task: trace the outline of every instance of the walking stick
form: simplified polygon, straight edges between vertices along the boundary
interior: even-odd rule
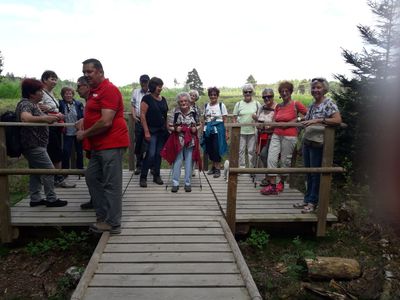
[[[167,183],[165,189],[166,191],[168,188],[168,187],[171,177],[174,165],[174,162],[171,166],[170,171],[168,177]]]

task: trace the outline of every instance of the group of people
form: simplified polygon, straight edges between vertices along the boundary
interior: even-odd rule
[[[86,102],[84,109],[82,103],[74,99],[74,90],[68,87],[63,88],[61,92],[62,100],[57,101],[52,92],[57,82],[57,74],[52,71],[45,71],[42,76],[41,81],[29,78],[21,82],[22,98],[17,105],[16,110],[17,120],[22,122],[51,124],[57,122],[75,123],[75,126],[60,127],[56,126],[33,126],[21,127],[20,132],[21,143],[23,147],[22,152],[28,161],[29,167],[35,169],[69,168],[69,163],[72,146],[75,145],[77,168],[83,168],[83,150],[86,151],[89,161],[85,174],[85,178],[91,198],[91,202],[83,204],[82,208],[94,207],[96,214],[96,222],[89,227],[92,231],[100,233],[106,231],[117,234],[121,232],[122,198],[122,162],[123,154],[129,143],[128,129],[124,117],[124,108],[122,96],[118,88],[105,78],[102,65],[99,60],[91,58],[84,61],[82,69],[83,76],[78,79],[77,86],[77,92]],[[69,203],[58,198],[54,190],[55,185],[62,187],[74,187],[74,185],[65,181],[65,176],[41,175],[31,175],[29,184],[30,198],[30,206],[62,207]],[[45,199],[41,196],[42,185],[44,189]],[[63,148],[61,141],[63,135]]]
[[[82,204],[82,208],[95,208],[97,222],[91,226],[91,231],[119,233],[122,213],[122,164],[123,154],[129,143],[128,129],[123,115],[124,109],[122,96],[118,88],[105,78],[102,65],[96,58],[83,61],[83,76],[78,79],[76,91],[86,101],[86,105],[74,99],[74,90],[65,86],[61,91],[62,100],[57,101],[52,92],[59,78],[54,71],[44,71],[41,81],[27,78],[21,83],[22,97],[16,108],[17,120],[22,122],[51,124],[57,122],[75,123],[74,127],[43,126],[21,127],[20,131],[24,154],[31,168],[53,169],[58,168],[69,168],[72,149],[75,145],[77,168],[83,168],[83,149],[90,161],[84,174],[91,198],[91,202]],[[163,82],[160,78],[141,75],[139,88],[132,92],[132,116],[135,122],[135,137],[136,175],[140,175],[139,185],[146,189],[149,170],[153,177],[153,182],[159,185],[165,184],[159,174],[162,157],[172,165],[172,192],[176,193],[179,189],[182,163],[185,167],[184,192],[192,192],[191,182],[194,166],[202,167],[200,146],[213,164],[207,174],[217,178],[221,176],[221,160],[228,150],[229,131],[223,124],[227,122],[228,112],[226,106],[219,100],[220,90],[216,87],[207,88],[209,100],[202,109],[195,103],[199,98],[199,91],[181,92],[176,97],[176,106],[168,117],[168,101],[162,96]],[[274,90],[267,88],[262,91],[263,105],[254,99],[255,90],[250,83],[243,87],[243,99],[237,102],[233,110],[233,122],[244,123],[290,122],[301,121],[305,129],[302,147],[305,167],[317,167],[322,164],[323,126],[341,124],[341,117],[338,108],[332,100],[326,97],[329,87],[325,78],[314,78],[311,82],[311,91],[314,101],[308,109],[301,103],[292,99],[293,84],[287,81],[280,83],[278,89],[282,103],[274,103]],[[292,153],[297,141],[298,131],[296,127],[282,126],[264,126],[259,129],[255,126],[241,126],[239,158],[240,167],[255,167],[255,161],[258,156],[264,167],[273,168],[280,166],[289,167]],[[64,176],[42,175],[31,175],[29,185],[31,206],[59,207],[67,205],[67,201],[58,199],[53,186],[74,187]],[[319,174],[307,174],[307,190],[303,202],[294,205],[306,212],[314,211],[318,203]],[[275,195],[284,189],[285,175],[278,182],[275,174],[267,174],[261,183],[263,195]],[[40,195],[44,186],[45,199]]]

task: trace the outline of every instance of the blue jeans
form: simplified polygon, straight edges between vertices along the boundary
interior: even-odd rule
[[[112,226],[120,226],[121,222],[122,208],[122,159],[125,148],[111,148],[113,149],[99,150],[91,150],[91,157],[86,172],[85,177],[89,192],[93,200],[93,204],[96,211],[96,217]]]
[[[304,143],[303,144],[302,153],[305,167],[321,167],[322,161],[323,147],[313,147]],[[304,201],[306,203],[310,203],[316,205],[318,204],[319,198],[320,177],[320,173],[312,173],[307,175],[307,190],[305,194]]]
[[[73,148],[73,146],[75,146],[76,156],[76,168],[79,169],[83,169],[83,156],[82,143],[77,141],[76,136],[71,136],[63,135],[63,151],[62,168],[65,169],[69,169],[70,167],[70,161],[71,155]]]
[[[160,132],[151,133],[151,137],[148,145],[144,160],[142,164],[141,173],[140,178],[147,179],[147,175],[150,167],[152,166],[154,173],[154,177],[160,176],[160,172],[161,158],[160,153],[166,140],[167,131],[158,131]]]
[[[192,157],[193,147],[187,148],[188,147],[183,147],[181,151],[178,154],[175,160],[173,165],[172,180],[172,185],[175,186],[179,186],[179,182],[181,171],[181,169],[183,158],[185,159],[185,174],[184,185],[187,186],[191,185],[192,167]]]

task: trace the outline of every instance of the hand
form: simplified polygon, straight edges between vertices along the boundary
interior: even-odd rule
[[[75,128],[78,130],[84,130],[84,124],[83,119],[78,120],[75,124]]]
[[[55,115],[59,118],[59,122],[61,120],[64,120],[64,115],[62,113],[59,113]]]
[[[254,121],[258,121],[257,115],[254,113],[253,115],[252,113],[252,118]]]
[[[229,135],[229,131],[226,131],[226,141],[228,141],[230,137]]]
[[[175,129],[175,131],[179,133],[180,132],[182,131],[182,126],[176,126]]]
[[[40,103],[38,105],[41,110],[41,111],[46,112],[47,112],[51,109],[50,106]]]
[[[48,115],[44,116],[45,123],[46,122],[50,124],[57,122],[58,122],[59,118],[55,115]]]
[[[312,120],[303,121],[301,122],[303,126],[307,127],[307,126],[318,123],[322,123],[318,120],[320,119],[310,119]]]
[[[146,141],[149,142],[150,142],[151,136],[149,132],[145,132],[144,135]]]
[[[192,128],[191,126],[191,131],[194,135],[197,131],[197,128],[194,126]]]
[[[78,130],[76,133],[76,137],[78,141],[82,141],[84,138],[84,132],[85,134],[84,130]]]

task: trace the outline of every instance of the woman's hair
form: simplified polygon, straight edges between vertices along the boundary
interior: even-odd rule
[[[190,94],[187,92],[181,92],[177,94],[176,99],[177,104],[179,105],[179,100],[182,98],[186,97],[189,103],[190,101]]]
[[[149,82],[148,87],[150,93],[153,93],[156,89],[157,86],[163,86],[164,83],[163,82],[160,78],[154,77],[152,77]]]
[[[75,94],[74,90],[70,87],[63,87],[61,90],[61,96],[63,99],[67,91],[71,91],[72,92],[72,96],[76,95]]]
[[[196,102],[198,100],[200,96],[198,91],[196,90],[190,90],[189,93],[189,95],[194,94],[195,96]]]
[[[254,88],[252,84],[248,83],[246,84],[242,87],[242,92],[249,91],[250,89],[253,93],[254,92]]]
[[[280,92],[284,89],[288,89],[292,94],[294,87],[292,83],[288,81],[284,81],[280,83],[278,87],[278,91]]]
[[[77,83],[83,85],[89,86],[87,79],[85,76],[82,76],[78,78]]]
[[[216,93],[219,98],[220,90],[216,87],[210,87],[207,89],[208,95],[209,97],[211,93]]]
[[[329,84],[327,80],[325,78],[321,77],[316,77],[311,80],[311,87],[314,83],[318,82],[322,84],[325,92],[328,92],[329,90]]]
[[[53,71],[49,70],[45,70],[47,71],[44,71],[41,77],[41,81],[44,82],[44,81],[49,79],[50,78],[54,78],[58,79],[58,78],[57,74]]]
[[[272,88],[265,88],[262,92],[262,94],[270,93],[270,94],[274,95],[274,92]]]
[[[44,86],[42,82],[38,80],[29,78],[25,79],[24,79],[21,84],[21,89],[22,97],[28,99],[31,94],[34,94],[39,90],[43,89]]]

